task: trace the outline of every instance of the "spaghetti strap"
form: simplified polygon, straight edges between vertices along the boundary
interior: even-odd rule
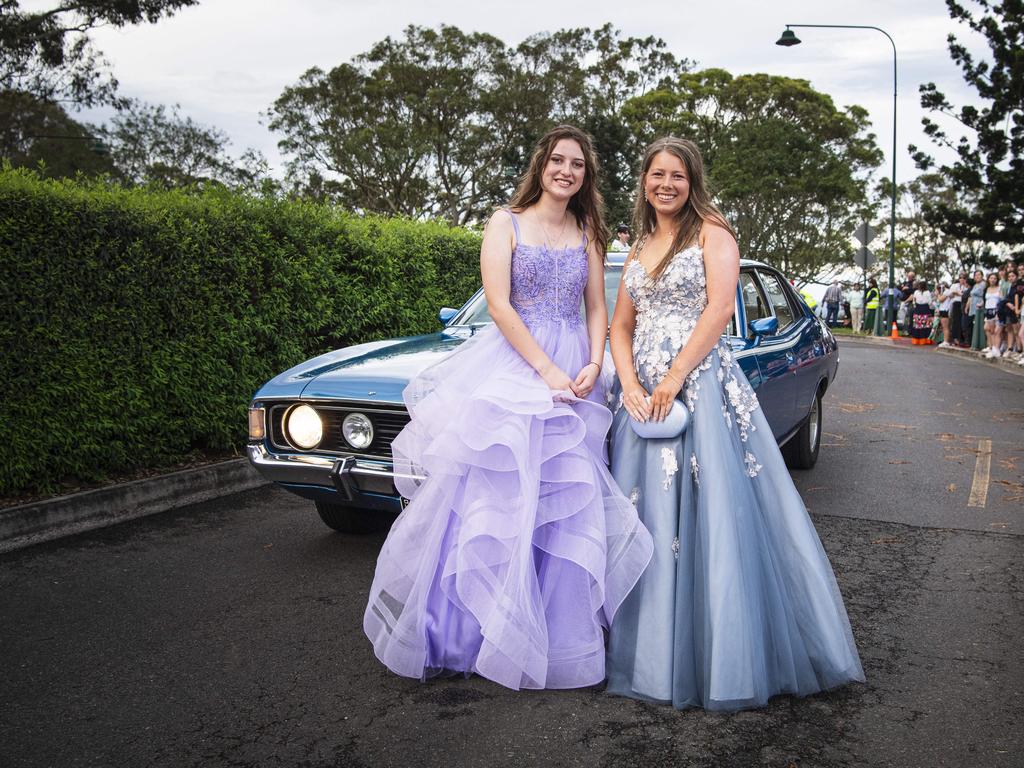
[[[510,215],[514,229],[515,238],[516,242],[517,247],[521,241],[520,232],[516,215],[510,208],[504,208],[504,210]]]

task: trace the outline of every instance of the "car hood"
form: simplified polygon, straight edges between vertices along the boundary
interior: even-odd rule
[[[421,371],[443,359],[473,334],[475,329],[456,327],[432,334],[398,339],[339,350],[310,360],[277,378],[283,386],[291,385],[292,395],[307,399],[340,399],[392,403],[401,403],[403,391],[410,380]],[[256,396],[271,396],[269,389],[271,382]]]

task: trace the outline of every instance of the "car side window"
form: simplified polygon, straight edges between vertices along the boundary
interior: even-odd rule
[[[760,276],[766,292],[770,306],[778,320],[778,332],[780,333],[795,322],[795,314],[786,291],[779,278],[775,274],[761,271]]]
[[[752,272],[748,271],[740,271],[740,288],[745,311],[747,326],[744,330],[742,335],[749,339],[753,336],[749,326],[751,321],[772,316],[766,300]]]

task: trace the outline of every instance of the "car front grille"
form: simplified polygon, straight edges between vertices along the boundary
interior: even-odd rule
[[[339,403],[327,403],[300,401],[312,407],[317,411],[324,423],[324,436],[319,446],[309,451],[296,448],[289,443],[284,430],[284,418],[289,408],[300,403],[286,403],[271,405],[269,409],[269,434],[271,445],[278,450],[301,453],[351,455],[372,458],[392,459],[391,442],[410,420],[407,410],[402,406],[381,404]],[[369,447],[359,452],[346,442],[342,433],[342,423],[347,414],[359,412],[369,418],[373,425],[374,437]]]

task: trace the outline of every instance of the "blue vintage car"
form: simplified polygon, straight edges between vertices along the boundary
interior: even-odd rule
[[[351,346],[316,357],[280,374],[258,390],[249,409],[249,459],[264,477],[299,495],[313,500],[324,523],[340,532],[361,532],[378,526],[381,513],[396,513],[404,504],[394,487],[391,442],[409,420],[401,395],[409,379],[441,359],[491,321],[482,289],[460,309],[443,308],[438,317],[444,327],[436,333]],[[835,338],[776,269],[756,261],[742,260],[734,314],[726,339],[754,389],[790,468],[811,468],[819,455],[822,419],[822,397],[837,373],[838,353]],[[610,254],[605,271],[606,296],[612,312],[622,272],[623,254]]]

